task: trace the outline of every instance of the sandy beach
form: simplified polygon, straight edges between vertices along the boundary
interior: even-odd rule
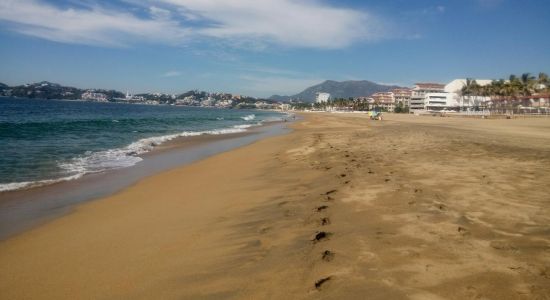
[[[550,119],[491,120],[387,115],[383,121],[371,121],[364,114],[312,114],[291,125],[291,133],[258,141],[252,144],[146,178],[117,194],[80,205],[74,212],[11,238],[0,242],[0,299],[393,299],[550,299]]]

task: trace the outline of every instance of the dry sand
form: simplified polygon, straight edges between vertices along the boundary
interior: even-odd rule
[[[79,206],[75,212],[8,240],[0,242],[0,299],[225,299],[229,298],[252,299],[550,299],[550,119],[506,120],[460,119],[387,115],[384,121],[370,121],[363,115],[307,114],[304,121],[293,125],[296,130],[290,134],[268,139],[148,178],[115,195]]]

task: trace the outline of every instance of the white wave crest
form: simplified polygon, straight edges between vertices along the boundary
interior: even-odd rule
[[[246,121],[250,121],[255,119],[257,117],[253,114],[249,114],[251,115],[248,115],[240,118]]]
[[[191,131],[186,131],[176,134],[145,138],[132,143],[125,147],[93,152],[89,151],[80,156],[65,162],[57,164],[68,176],[56,179],[52,179],[36,181],[19,182],[0,184],[0,192],[10,191],[24,189],[52,184],[65,181],[75,180],[87,174],[96,173],[114,169],[118,169],[133,166],[144,159],[138,156],[152,150],[157,146],[180,137],[188,137],[204,135],[219,135],[244,132],[254,124],[245,124],[243,125],[236,125],[231,128],[226,128],[195,132]]]
[[[255,126],[252,124],[244,124],[240,125],[235,125],[234,128],[239,129],[244,129],[249,128]]]
[[[175,134],[146,138],[134,142],[123,148],[112,149],[90,153],[74,158],[67,162],[58,164],[60,167],[70,174],[79,173],[92,173],[101,172],[106,170],[123,168],[132,166],[143,160],[139,155],[146,153],[152,150],[156,147],[164,143],[180,137],[188,137],[204,135],[215,135],[244,132],[246,128],[236,127],[234,128],[229,128],[195,132],[187,131]]]
[[[16,182],[14,183],[0,184],[0,192],[11,191],[41,186],[54,184],[56,183],[78,179],[84,175],[83,173],[73,175],[56,179],[42,180],[38,181]]]

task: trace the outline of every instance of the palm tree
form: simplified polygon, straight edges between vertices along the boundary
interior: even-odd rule
[[[477,94],[479,91],[479,86],[475,80],[467,77],[465,85],[463,86],[461,90],[462,96],[462,106],[461,110],[463,110],[464,102],[464,96],[468,96],[468,101],[470,105],[472,101],[472,96]]]
[[[537,82],[539,86],[537,87],[541,90],[545,90],[544,89],[548,91],[550,87],[550,80],[547,74],[542,72],[538,74],[538,77]],[[545,87],[542,87],[543,86]]]
[[[502,79],[501,79],[497,81],[493,81],[491,84],[492,100],[492,105],[494,106],[498,105],[502,107],[503,102],[506,95],[506,87],[507,83]]]
[[[542,84],[546,84],[550,82],[549,76],[546,73],[540,72],[538,76],[538,82]]]
[[[523,73],[521,77],[522,89],[523,95],[526,96],[530,96],[532,91],[534,90],[534,87],[536,82],[536,78],[529,73]]]
[[[507,113],[509,111],[513,113],[513,110],[517,103],[519,96],[522,92],[524,88],[522,81],[516,76],[512,74],[512,75],[509,76],[509,81],[505,89],[505,93],[507,97],[506,105],[506,109]]]
[[[543,92],[547,94],[547,97],[550,92],[550,79],[548,75],[546,73],[540,72],[538,75],[538,81],[537,79],[538,84],[537,89],[538,87],[539,92]],[[548,107],[548,101],[546,100],[545,106]],[[540,99],[538,105],[540,108]]]

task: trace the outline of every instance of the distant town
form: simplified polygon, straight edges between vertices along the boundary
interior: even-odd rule
[[[291,107],[287,104],[267,99],[262,99],[234,94],[219,92],[211,93],[203,91],[194,90],[179,94],[151,93],[132,94],[128,91],[125,93],[113,90],[93,89],[82,89],[64,86],[54,83],[44,81],[39,83],[27,84],[11,87],[4,84],[0,83],[0,96],[39,99],[76,100],[95,102],[112,102],[133,104],[154,105],[175,105],[205,107],[230,108],[241,109],[282,109],[287,110]]]
[[[418,83],[411,88],[384,86],[367,81],[341,82],[329,81],[307,89],[300,94],[309,93],[313,99],[302,99],[299,94],[293,97],[272,96],[269,100],[221,92],[212,93],[194,90],[179,94],[150,93],[134,94],[111,90],[93,89],[85,90],[47,82],[28,84],[12,87],[0,83],[0,96],[29,98],[77,100],[100,102],[115,102],[133,104],[160,105],[173,105],[244,109],[308,110],[313,111],[371,111],[420,114],[427,113],[463,113],[472,115],[501,114],[550,114],[550,81],[546,73],[539,73],[537,77],[525,72],[521,76],[511,75],[507,80],[473,79],[456,79],[446,83]],[[332,90],[337,91],[341,94],[343,90],[350,94],[364,93],[367,95],[343,97],[331,97]],[[347,91],[345,87],[349,87],[351,82],[355,86]],[[364,88],[357,91],[357,84]]]

